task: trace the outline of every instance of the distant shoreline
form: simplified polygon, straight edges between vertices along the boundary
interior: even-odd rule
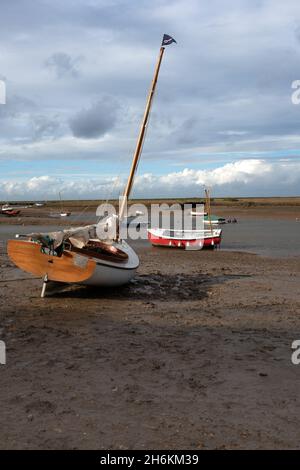
[[[265,206],[300,206],[300,196],[287,197],[211,197],[211,205],[220,206],[240,206],[244,207]],[[42,202],[49,207],[56,207],[65,204],[69,207],[78,207],[87,206],[96,207],[100,204],[108,201],[105,199],[91,199],[79,200],[67,199],[62,201],[58,200],[20,200],[12,201],[8,200],[4,201],[0,201],[0,205],[9,203],[11,205],[33,205],[38,202]],[[146,205],[167,203],[165,204],[186,203],[190,202],[199,203],[205,199],[197,196],[193,198],[133,198],[129,200],[129,204],[144,204]],[[118,204],[118,199],[110,199],[109,202],[113,204]]]

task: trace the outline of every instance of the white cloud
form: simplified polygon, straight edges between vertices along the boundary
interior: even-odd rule
[[[300,195],[300,162],[292,159],[283,159],[279,161],[271,162],[261,159],[248,159],[226,164],[217,168],[209,170],[198,170],[186,168],[184,170],[163,175],[155,175],[151,173],[145,173],[136,177],[134,188],[134,197],[189,197],[202,195],[204,186],[211,186],[214,195],[255,196]],[[46,175],[23,180],[0,181],[0,199],[4,200],[33,199],[57,199],[60,191],[64,198],[73,199],[96,199],[118,197],[124,186],[125,181],[112,177],[97,178],[89,175],[84,179],[68,179],[53,177]]]
[[[2,183],[0,197],[57,197],[59,189],[66,188],[68,197],[82,196],[105,197],[107,183],[121,160],[122,172],[129,165],[163,31],[175,37],[178,43],[169,47],[163,60],[150,124],[141,163],[141,173],[135,184],[135,195],[198,195],[202,184],[210,184],[220,194],[293,193],[299,193],[298,182],[299,169],[288,162],[288,170],[273,163],[273,156],[286,158],[291,150],[300,149],[299,125],[300,107],[291,103],[291,83],[299,78],[300,44],[300,12],[298,0],[277,1],[271,0],[237,0],[200,2],[196,0],[158,0],[133,2],[128,0],[51,0],[2,0],[0,20],[1,78],[5,78],[7,89],[7,104],[0,107],[0,167]],[[76,159],[87,164],[82,168],[96,167],[95,160],[103,164],[102,181],[91,175],[91,180],[74,178],[68,173],[57,180],[25,180],[25,175],[40,175],[42,170],[49,177],[58,173],[58,166],[66,168]],[[104,107],[94,105],[102,102],[104,96],[113,96],[121,108],[118,113],[114,102]],[[10,180],[16,169],[25,181]],[[255,160],[261,155],[263,159],[271,156],[271,162]],[[207,169],[211,163],[219,168]]]
[[[233,163],[229,163],[213,170],[193,170],[185,169],[181,172],[173,173],[161,178],[161,183],[172,184],[186,184],[189,180],[190,184],[203,185],[221,186],[225,184],[236,183],[250,183],[254,178],[258,177],[262,174],[266,175],[267,173],[272,172],[272,165],[263,160],[255,159],[249,160],[241,160]]]

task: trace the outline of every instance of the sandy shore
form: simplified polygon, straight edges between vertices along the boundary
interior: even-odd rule
[[[116,291],[71,287],[40,300],[41,282],[11,266],[2,248],[1,261],[1,303],[1,324],[0,339],[5,340],[7,348],[7,365],[1,365],[0,412],[1,437],[0,447],[10,449],[74,449],[78,448],[123,449],[299,448],[299,401],[300,367],[291,364],[291,342],[300,337],[300,305],[299,296],[300,258],[272,259],[239,252],[187,252],[140,247],[141,266],[134,282]]]

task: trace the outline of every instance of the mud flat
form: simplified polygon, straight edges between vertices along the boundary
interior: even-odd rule
[[[41,282],[16,269],[7,259],[4,243],[1,248],[0,319],[0,339],[5,341],[7,350],[7,365],[0,365],[1,380],[0,395],[0,448],[13,449],[184,449],[299,448],[299,403],[300,367],[291,363],[291,342],[300,338],[300,256],[275,258],[230,251],[204,252],[186,252],[136,245],[142,262],[136,279],[128,286],[113,291],[70,286],[56,292],[49,285],[49,295],[43,300],[39,298]]]
[[[0,214],[0,225],[17,224],[21,226],[32,225],[52,225],[55,223],[62,227],[71,225],[79,225],[89,223],[94,223],[96,219],[96,210],[100,203],[107,201],[62,201],[62,203],[55,201],[50,201],[41,207],[37,207],[28,202],[24,203],[20,208],[20,214],[16,217],[9,217]],[[227,218],[234,217],[245,219],[253,218],[291,220],[300,219],[300,197],[289,198],[217,198],[213,199],[211,204],[213,213]],[[131,203],[145,204],[148,208],[152,204],[167,204],[170,206],[177,203],[202,202],[198,199],[171,199],[133,200],[129,202],[129,207]],[[65,211],[70,211],[72,215],[69,217],[54,216],[61,211],[62,205]],[[111,202],[117,207],[118,201],[112,200]],[[17,210],[18,208],[18,203],[14,203]],[[0,202],[1,207],[3,203]]]

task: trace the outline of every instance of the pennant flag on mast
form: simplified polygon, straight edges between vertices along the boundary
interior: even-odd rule
[[[175,43],[177,43],[175,39],[170,36],[166,34],[164,34],[162,42],[162,46],[165,46],[170,44],[174,42]]]

